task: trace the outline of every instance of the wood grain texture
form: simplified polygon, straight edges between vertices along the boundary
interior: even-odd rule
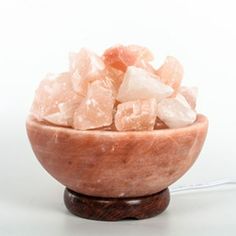
[[[152,217],[157,215],[161,213],[166,209],[169,204],[170,196],[168,188],[158,193],[147,196],[142,197],[126,198],[110,198],[94,197],[88,196],[78,193],[66,188],[64,194],[64,201],[67,208],[71,213],[80,217],[94,220],[109,221],[116,221],[126,219],[143,219]]]

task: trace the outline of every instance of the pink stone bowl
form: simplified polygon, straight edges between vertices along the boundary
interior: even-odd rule
[[[86,195],[101,197],[135,197],[149,195],[160,191],[166,188],[182,176],[193,164],[197,158],[202,148],[207,133],[208,125],[208,121],[206,117],[199,114],[195,123],[187,127],[176,129],[168,129],[149,131],[133,131],[125,132],[92,130],[94,131],[82,131],[40,123],[29,116],[26,124],[29,139],[31,143],[34,153],[44,168],[56,179],[61,183],[70,189]]]

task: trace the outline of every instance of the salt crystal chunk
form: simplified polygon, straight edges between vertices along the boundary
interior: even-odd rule
[[[192,108],[193,109],[197,108],[196,107],[196,102],[198,91],[197,87],[189,87],[181,86],[179,90],[179,93],[184,96],[187,101]]]
[[[73,127],[76,129],[84,130],[97,128],[111,125],[113,112],[114,100],[112,93],[112,91],[106,84],[103,80],[97,80],[92,82],[91,82],[88,88],[87,96],[83,99],[79,106],[76,110],[74,117]]]
[[[113,96],[116,98],[118,91],[119,88],[122,82],[124,77],[124,73],[121,71],[109,66],[107,66],[104,72],[105,78],[104,80],[108,87],[111,88],[112,92],[113,92]]]
[[[173,128],[178,128],[186,126],[192,124],[196,119],[196,113],[190,106],[186,100],[182,95],[178,94],[177,95],[177,96],[173,98],[166,98],[159,102],[157,106],[157,115],[168,127]]]
[[[158,77],[153,75],[149,73],[143,69],[132,66],[127,68],[127,70],[123,81],[119,89],[118,95],[117,98],[118,101],[123,102],[141,99],[145,99],[156,98],[157,102],[158,102],[162,99],[169,96],[173,93],[173,89],[169,86],[166,85],[160,81]]]
[[[72,74],[72,79],[73,87],[76,92],[85,96],[87,91],[87,87],[89,82],[95,80],[100,79],[104,77],[103,72],[105,66],[101,58],[94,53],[84,48],[83,48],[78,52],[80,53],[71,53],[70,56],[70,70]]]
[[[156,72],[153,66],[149,63],[147,61],[141,60],[142,61],[138,61],[133,65],[136,67],[141,68],[154,75],[156,74]]]
[[[115,46],[110,48],[105,51],[103,57],[105,64],[109,66],[113,67],[124,72],[125,72],[128,66],[137,65],[137,66],[143,64],[140,62],[144,61],[147,62],[153,60],[153,56],[151,52],[146,48],[141,46],[135,45],[124,46],[122,45],[117,45]],[[147,65],[144,62],[145,66]]]
[[[57,112],[52,114],[51,114],[44,117],[44,121],[45,120],[53,124],[63,126],[70,126],[70,124],[68,124],[72,122],[68,122],[68,118],[65,116],[61,114],[63,113],[59,112]]]
[[[156,116],[156,100],[154,99],[149,99],[147,100],[141,100],[133,101],[122,103],[117,106],[117,111],[115,115],[115,125],[117,129],[117,130],[121,131],[136,130],[140,131],[143,130],[153,130],[155,122]]]
[[[184,74],[183,68],[179,61],[175,58],[171,56],[168,56],[165,61],[163,65],[158,69],[156,73],[160,78],[162,82],[170,86],[176,91],[177,91],[180,86],[183,76],[183,72]]]
[[[40,121],[44,121],[45,120],[54,124],[59,125],[67,126],[71,126],[71,122],[75,108],[75,104],[79,104],[82,98],[75,93],[72,88],[71,77],[71,73],[65,72],[67,73],[55,74],[51,74],[47,75],[45,79],[41,81],[41,82],[36,92],[33,104],[32,103],[31,113],[34,117]],[[70,109],[62,112],[59,107],[63,105],[65,107],[70,107]]]
[[[77,109],[79,105],[83,98],[84,97],[80,97],[80,99],[70,99],[67,101],[63,103],[61,103],[58,105],[60,113],[60,114],[64,116],[64,119],[66,119],[69,126],[72,126],[73,122],[73,118],[75,110]]]

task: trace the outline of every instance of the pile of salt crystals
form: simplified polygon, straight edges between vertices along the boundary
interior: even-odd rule
[[[177,128],[186,126],[192,124],[196,119],[196,88],[180,87],[183,74],[183,69],[178,60],[173,57],[169,56],[160,68],[156,69],[149,63],[153,60],[153,55],[147,48],[135,45],[124,46],[119,45],[107,49],[101,57],[86,49],[81,49],[80,52],[70,54],[70,67],[69,71],[58,75],[48,75],[40,84],[36,92],[35,98],[32,106],[31,113],[38,121],[49,122],[55,125],[71,127],[81,130],[99,129],[106,130],[131,131],[138,130],[140,131],[167,128]]]

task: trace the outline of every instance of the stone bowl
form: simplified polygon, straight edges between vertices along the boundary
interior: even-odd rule
[[[35,154],[37,158],[42,165],[52,176],[69,189],[82,194],[90,196],[113,198],[123,198],[145,196],[160,192],[180,178],[193,164],[197,158],[202,148],[207,133],[208,125],[208,119],[203,115],[199,114],[195,123],[187,127],[175,129],[168,129],[149,131],[131,131],[127,132],[107,131],[96,130],[86,131],[75,130],[71,128],[60,127],[41,123],[29,117],[26,124],[28,136]]]

